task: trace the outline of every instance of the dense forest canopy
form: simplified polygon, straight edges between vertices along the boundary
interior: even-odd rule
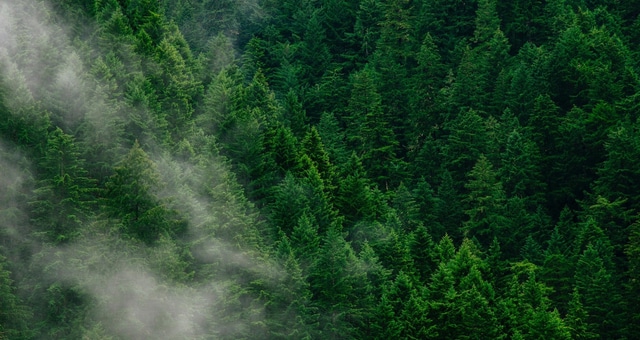
[[[640,335],[640,64],[640,5],[639,1],[535,0],[20,0],[0,0],[0,339],[628,339]]]

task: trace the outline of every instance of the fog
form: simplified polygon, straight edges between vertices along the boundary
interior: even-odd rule
[[[258,222],[251,204],[232,200],[230,192],[236,189],[228,166],[215,159],[202,160],[200,165],[182,161],[151,141],[145,141],[150,147],[145,150],[156,164],[163,181],[152,193],[187,220],[189,229],[184,239],[192,245],[190,254],[181,254],[175,241],[162,236],[155,246],[146,246],[134,240],[122,238],[118,231],[118,222],[102,218],[87,222],[77,241],[56,247],[45,243],[25,249],[32,254],[15,259],[39,284],[70,288],[91,304],[82,326],[86,334],[110,335],[126,339],[195,339],[213,334],[232,335],[246,328],[245,322],[258,323],[264,317],[259,306],[247,312],[247,318],[235,319],[222,314],[225,301],[233,300],[231,288],[236,282],[238,275],[225,273],[245,272],[269,284],[284,275],[280,266],[269,259],[256,260],[251,254],[256,250],[219,238],[218,234],[238,233],[236,240],[246,240],[256,236],[246,227]],[[117,151],[116,155],[104,155],[106,162],[117,162],[130,146],[114,138],[113,122],[127,123],[127,110],[135,110],[108,99],[120,95],[112,92],[113,87],[89,75],[77,42],[73,41],[63,20],[56,17],[45,2],[33,0],[0,0],[0,77],[10,92],[4,94],[5,103],[12,115],[24,115],[28,120],[49,115],[70,134],[81,123],[94,128],[79,141],[86,143],[105,143]],[[0,222],[3,239],[12,240],[4,248],[14,248],[25,240],[39,240],[29,226],[27,199],[33,190],[29,164],[21,153],[0,143]],[[189,262],[197,263],[202,270],[194,275]],[[231,62],[231,58],[223,56],[214,62]]]

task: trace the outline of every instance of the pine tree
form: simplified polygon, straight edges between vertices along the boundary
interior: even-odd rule
[[[48,240],[56,242],[64,242],[72,240],[80,234],[82,225],[90,215],[90,211],[94,204],[97,191],[96,181],[88,177],[87,171],[83,168],[84,162],[72,136],[66,134],[58,127],[48,137],[45,155],[40,166],[42,170],[41,178],[34,192],[34,200],[30,203],[33,216],[32,220],[41,232],[46,235]]]
[[[383,16],[383,6],[379,0],[363,0],[360,3],[356,16],[354,27],[354,38],[360,42],[359,61],[367,60],[376,50],[377,43],[380,37],[380,22]]]
[[[413,195],[404,184],[405,183],[401,182],[395,193],[391,204],[399,218],[405,231],[409,233],[415,230],[421,222],[419,218],[419,208]]]
[[[438,269],[433,273],[431,282],[429,286],[429,296],[430,306],[428,316],[439,326],[434,330],[438,333],[433,338],[440,339],[446,339],[463,337],[473,334],[479,338],[493,338],[498,339],[502,337],[502,327],[498,321],[495,303],[495,292],[491,284],[483,279],[481,272],[485,266],[483,261],[476,254],[477,250],[471,240],[465,239],[452,259],[441,262]]]
[[[330,160],[329,155],[325,148],[324,144],[318,131],[314,125],[305,136],[301,143],[303,152],[306,154],[313,163],[320,175],[324,184],[325,191],[330,197],[334,196],[337,188],[337,181],[338,181],[335,167]]]
[[[349,158],[349,153],[347,152],[345,143],[346,137],[345,133],[339,125],[339,123],[334,114],[324,112],[321,116],[317,127],[318,133],[321,138],[324,145],[329,156],[329,160],[334,164],[339,165],[345,164]]]
[[[351,81],[352,85],[351,95],[347,109],[349,115],[347,120],[350,128],[347,133],[349,143],[353,149],[360,157],[371,178],[382,188],[393,187],[399,178],[396,168],[400,166],[400,161],[397,157],[397,150],[398,144],[387,113],[383,112],[382,98],[378,92],[376,84],[376,74],[372,67],[366,65],[363,70],[354,74]]]
[[[6,268],[6,259],[0,254],[0,339],[29,339],[34,336],[33,329],[29,331],[29,323],[32,317],[29,309],[24,306],[16,294],[16,288],[11,278],[11,274]]]
[[[304,83],[315,84],[324,74],[328,68],[333,56],[330,52],[330,47],[326,41],[326,29],[323,27],[325,18],[323,16],[323,12],[319,9],[314,9],[305,24],[305,29],[302,40],[302,45],[299,53],[301,57],[300,63],[304,66],[302,71]]]
[[[566,317],[566,322],[570,329],[572,338],[577,339],[597,339],[601,337],[592,331],[598,326],[589,323],[589,316],[581,301],[581,296],[577,289],[574,290],[569,303],[569,310]]]
[[[505,197],[501,182],[497,180],[496,175],[491,164],[485,156],[481,155],[478,161],[469,174],[469,182],[464,186],[469,190],[469,194],[465,201],[467,208],[464,213],[470,218],[463,225],[465,237],[477,237],[486,247],[495,235],[502,238],[503,232],[508,226],[507,222],[502,210],[505,201]]]
[[[598,171],[598,177],[595,182],[595,189],[596,193],[605,197],[610,201],[625,200],[623,207],[637,212],[640,207],[640,197],[638,194],[638,190],[640,183],[637,170],[632,165],[635,159],[640,156],[640,138],[628,128],[621,125],[614,127],[609,134],[604,146],[606,150],[606,158],[597,171]]]
[[[470,172],[482,154],[488,152],[488,133],[482,117],[474,110],[466,110],[448,122],[446,127],[449,132],[446,145],[442,148],[441,152],[445,163],[453,178],[456,183],[462,182],[465,175]],[[457,187],[459,191],[463,187]]]
[[[620,313],[622,302],[620,294],[615,287],[611,272],[605,267],[605,263],[596,249],[592,244],[589,244],[580,257],[576,265],[575,282],[575,289],[579,292],[584,309],[588,315],[585,321],[587,325],[587,330],[602,337],[618,337],[623,335],[624,328]]]
[[[638,329],[637,322],[640,318],[640,308],[638,308],[638,294],[640,291],[640,221],[636,221],[629,227],[629,239],[625,246],[625,253],[629,259],[628,266],[628,270],[627,274],[629,278],[628,285],[627,283],[625,298],[628,299],[628,311],[631,324],[629,327],[629,334],[634,334]]]
[[[353,308],[360,297],[356,289],[358,280],[363,280],[355,272],[357,265],[357,259],[352,249],[338,230],[332,228],[324,235],[319,253],[309,275],[309,281],[313,297],[314,304],[318,307],[318,311],[321,316],[319,327],[320,334],[326,339],[351,338],[355,330],[352,322],[358,317],[354,312]]]
[[[526,239],[523,247],[521,250],[521,257],[526,260],[536,265],[542,265],[543,260],[544,258],[544,254],[542,248],[530,234]]]
[[[571,339],[569,329],[561,318],[557,310],[552,308],[552,303],[548,296],[550,288],[537,280],[536,272],[538,268],[533,264],[526,261],[516,263],[512,265],[513,274],[503,298],[500,302],[502,316],[505,320],[506,328],[509,333],[518,334],[525,337],[538,338]]]
[[[410,70],[415,64],[415,50],[417,50],[414,31],[412,25],[413,20],[411,15],[413,7],[412,1],[402,0],[393,0],[382,3],[383,17],[379,23],[380,29],[380,36],[376,45],[376,49],[371,59],[371,63],[376,69],[378,76],[377,82],[380,93],[384,93],[382,100],[382,107],[394,132],[399,148],[399,155],[404,155],[409,142],[406,138],[409,125],[409,91],[410,87],[408,79]]]
[[[545,187],[539,167],[539,161],[540,157],[537,146],[524,135],[515,130],[509,133],[504,151],[501,155],[500,177],[503,183],[507,197],[519,197],[524,198],[527,202],[527,208],[531,208],[538,205],[543,202],[544,197],[542,197]]]
[[[431,320],[426,318],[427,305],[420,293],[420,288],[415,286],[412,282],[411,278],[403,272],[400,272],[392,283],[385,285],[381,299],[381,303],[378,307],[375,327],[376,335],[375,339],[402,338],[410,339],[413,338],[427,338],[435,334],[434,331],[435,326],[431,324]]]
[[[570,296],[572,288],[572,278],[574,274],[574,269],[571,251],[567,242],[559,231],[561,227],[557,226],[553,230],[544,254],[544,262],[540,269],[539,277],[546,285],[553,289],[549,296],[561,313],[565,315],[568,310]]]
[[[290,245],[286,235],[282,235],[278,251],[278,255],[283,264],[284,274],[278,278],[277,286],[274,290],[265,309],[266,317],[271,323],[269,326],[270,335],[274,338],[286,339],[294,337],[299,338],[306,338],[310,337],[308,328],[306,322],[310,312],[309,307],[310,306],[311,294],[309,290],[309,284],[305,281],[305,277],[301,268],[293,253],[291,243]]]
[[[153,162],[136,141],[124,159],[114,168],[114,172],[105,185],[106,189],[104,198],[102,202],[107,215],[120,220],[122,233],[150,244],[157,240],[162,232],[171,235],[181,234],[185,227],[184,223],[175,212],[165,207],[160,200],[155,197],[154,193],[160,189],[161,183],[159,175]]]
[[[412,258],[414,262],[414,266],[419,277],[419,282],[425,284],[428,280],[433,272],[437,268],[438,260],[436,249],[436,244],[424,225],[419,225],[416,230],[413,231],[410,238],[410,250]]]
[[[415,275],[414,263],[411,256],[409,238],[401,231],[397,231],[391,227],[389,232],[381,241],[379,246],[375,248],[381,263],[384,267],[391,270],[393,275],[399,275],[400,272],[404,272],[407,275]]]
[[[271,213],[271,224],[283,231],[286,235],[290,235],[293,229],[297,224],[302,216],[309,213],[310,205],[304,188],[299,181],[294,177],[292,173],[288,172],[282,182],[276,186],[273,190],[272,204],[268,205]]]
[[[411,87],[408,93],[408,104],[410,108],[407,119],[411,122],[407,125],[408,143],[407,148],[419,147],[424,139],[427,137],[427,132],[442,124],[441,118],[436,114],[439,109],[440,100],[438,96],[445,77],[445,67],[441,59],[440,53],[431,34],[427,33],[424,37],[419,50],[416,55],[417,66],[411,76],[409,82]]]
[[[306,275],[318,252],[320,245],[320,237],[318,233],[318,226],[314,222],[311,216],[305,213],[299,218],[298,222],[293,229],[290,236],[292,250],[298,261],[302,270]]]
[[[371,184],[367,178],[364,168],[359,157],[354,152],[349,159],[349,163],[344,166],[343,171],[344,176],[342,180],[339,184],[335,204],[340,213],[345,219],[345,227],[353,226],[357,222],[361,220],[374,220],[377,214],[376,204],[371,187]]]

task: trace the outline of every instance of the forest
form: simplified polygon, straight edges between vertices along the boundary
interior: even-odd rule
[[[0,0],[0,339],[87,339],[634,339],[640,331],[640,0]]]

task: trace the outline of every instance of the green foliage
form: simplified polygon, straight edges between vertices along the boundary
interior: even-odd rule
[[[347,120],[348,124],[347,137],[350,146],[362,160],[363,164],[368,170],[369,175],[380,187],[387,188],[398,179],[397,169],[400,165],[396,155],[398,144],[388,118],[388,114],[383,111],[382,99],[376,87],[376,73],[371,67],[367,66],[362,70],[354,75],[351,82],[352,86],[351,95],[347,109],[348,115]]]
[[[541,339],[545,338],[562,339],[571,339],[570,329],[561,318],[557,310],[551,310],[551,301],[548,297],[549,288],[537,281],[536,274],[537,266],[526,261],[517,263],[512,266],[513,275],[507,289],[508,289],[501,303],[507,328],[509,333],[513,332],[513,337],[517,334],[526,338],[532,338]]]
[[[587,316],[583,321],[586,325],[586,331],[605,337],[618,336],[624,333],[624,326],[618,314],[622,304],[620,293],[614,289],[612,289],[613,279],[602,258],[594,246],[589,244],[580,257],[577,263],[575,278],[575,289],[580,294],[578,298],[582,304]]]
[[[465,239],[459,249],[452,258],[441,262],[437,270],[433,273],[429,289],[429,300],[430,306],[427,316],[440,326],[435,329],[438,335],[433,338],[443,339],[463,337],[473,334],[479,338],[489,337],[498,339],[503,336],[502,326],[498,322],[495,303],[495,292],[491,284],[483,279],[481,272],[484,266],[483,262],[476,254],[472,241]]]
[[[358,0],[287,1],[173,0],[63,0],[44,6],[41,0],[9,1],[3,7],[0,54],[0,230],[0,339],[118,339],[123,338],[266,339],[562,339],[631,338],[640,331],[639,197],[639,52],[637,1]]]
[[[155,165],[149,157],[140,147],[137,140],[126,156],[114,169],[114,173],[105,184],[106,188],[105,197],[103,201],[105,212],[111,217],[120,219],[122,233],[148,243],[152,243],[158,239],[163,232],[172,235],[180,234],[184,228],[184,222],[172,211],[166,208],[159,199],[155,197],[154,192],[160,190],[161,181]]]
[[[0,339],[28,339],[32,337],[29,330],[28,321],[31,317],[29,310],[24,306],[20,300],[15,294],[15,287],[10,277],[10,272],[5,268],[6,259],[0,255],[0,311]]]
[[[478,161],[469,174],[469,182],[464,186],[469,190],[469,194],[465,201],[467,208],[464,213],[469,217],[463,226],[465,237],[477,237],[484,245],[488,245],[490,240],[495,236],[501,236],[504,230],[509,226],[502,210],[505,202],[505,196],[501,182],[498,181],[492,165],[484,155],[481,155]]]
[[[82,223],[91,215],[91,211],[95,206],[95,196],[97,192],[95,180],[88,177],[87,172],[83,167],[84,163],[72,136],[66,134],[58,128],[49,135],[44,158],[41,163],[42,177],[34,191],[34,200],[30,202],[32,210],[32,221],[38,228],[50,241],[63,242],[71,240],[78,236]]]

